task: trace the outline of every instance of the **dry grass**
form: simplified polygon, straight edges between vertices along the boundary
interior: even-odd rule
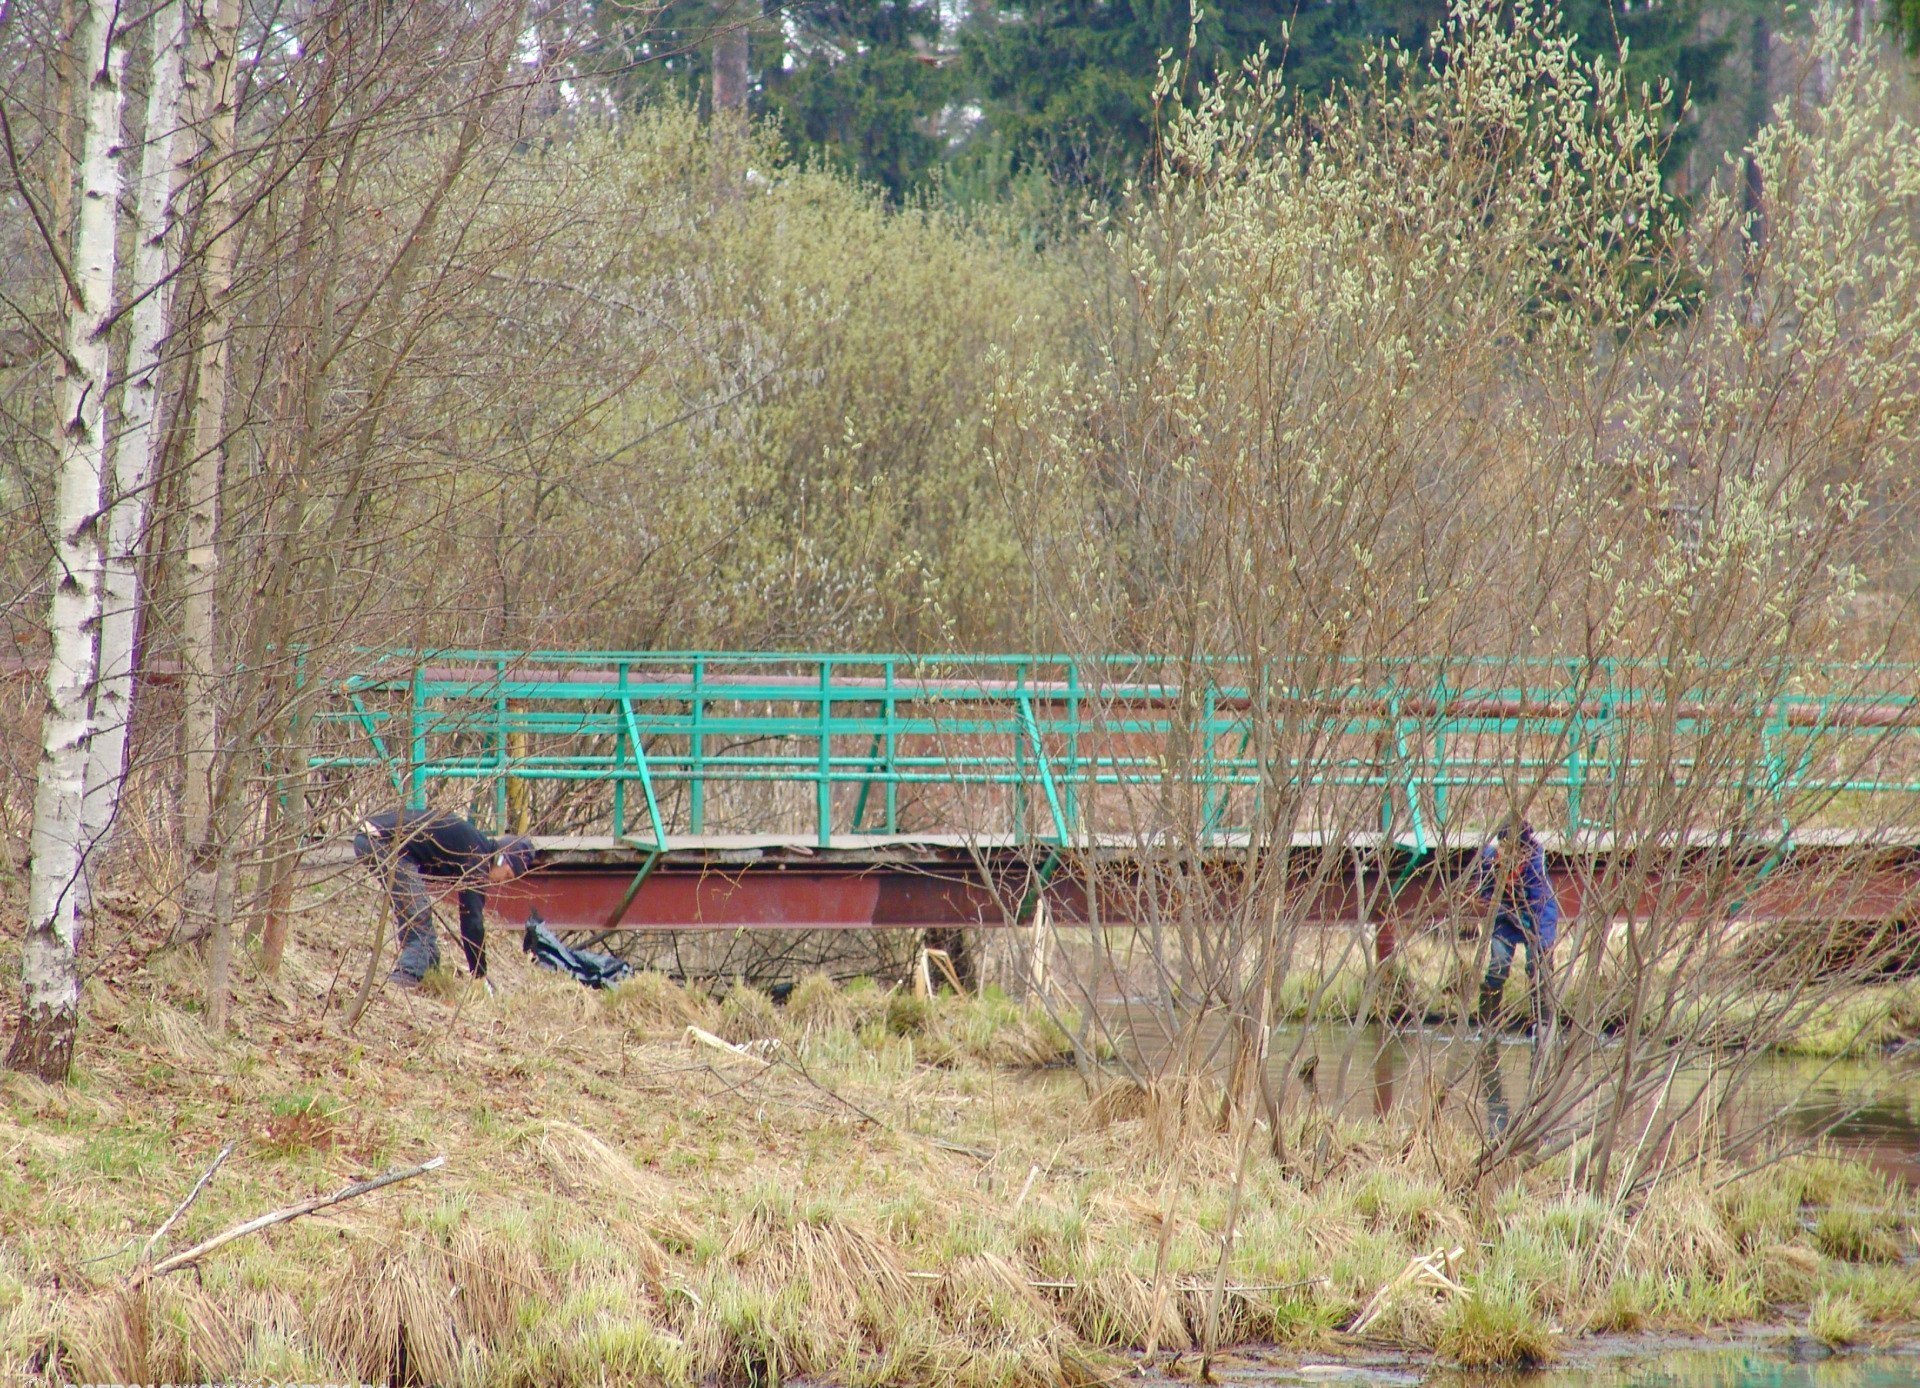
[[[809,978],[782,1008],[742,987],[717,1002],[650,975],[596,995],[498,950],[493,998],[458,984],[435,996],[384,994],[351,1034],[324,997],[354,961],[306,940],[274,987],[244,979],[235,1039],[214,1043],[199,1025],[194,961],[166,954],[89,991],[92,1020],[72,1087],[0,1080],[0,1227],[19,1234],[0,1244],[0,1360],[47,1381],[155,1381],[282,1378],[475,1385],[770,1383],[798,1375],[839,1383],[1046,1385],[1096,1381],[1149,1341],[1175,1352],[1205,1339],[1234,1163],[1215,1088],[1091,1086],[1061,1067],[1067,1041],[1044,1018],[1002,998],[933,1000]],[[1715,1171],[1663,1184],[1643,1207],[1618,1209],[1573,1193],[1553,1165],[1491,1198],[1470,1186],[1471,1141],[1434,1129],[1416,1143],[1378,1121],[1338,1121],[1305,1109],[1288,1138],[1295,1165],[1253,1162],[1218,1316],[1223,1338],[1338,1353],[1346,1325],[1418,1255],[1461,1246],[1464,1296],[1412,1285],[1369,1326],[1368,1338],[1473,1363],[1518,1363],[1551,1355],[1561,1329],[1711,1326],[1758,1318],[1844,1341],[1886,1339],[1915,1320],[1920,1270],[1886,1256],[1911,1251],[1914,1196],[1830,1158],[1799,1161],[1721,1189]],[[224,1249],[200,1271],[122,1292],[136,1250],[227,1138],[243,1144],[171,1241],[176,1249],[240,1219],[376,1170],[446,1152],[442,1172]],[[772,1064],[685,1043],[688,1024],[742,1040],[779,1039]]]

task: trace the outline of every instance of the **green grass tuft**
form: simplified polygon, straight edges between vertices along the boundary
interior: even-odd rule
[[[1850,1206],[1837,1206],[1820,1212],[1815,1222],[1814,1237],[1821,1250],[1831,1257],[1850,1262],[1898,1262],[1903,1254],[1897,1218],[1886,1211]]]
[[[1456,1298],[1449,1304],[1441,1323],[1435,1347],[1441,1354],[1466,1368],[1527,1368],[1550,1362],[1559,1354],[1558,1336],[1539,1314],[1528,1291],[1509,1281],[1476,1281],[1466,1296]]]
[[[1823,1292],[1814,1300],[1808,1315],[1807,1332],[1813,1338],[1833,1348],[1842,1348],[1859,1342],[1864,1336],[1868,1320],[1861,1306],[1848,1295]]]

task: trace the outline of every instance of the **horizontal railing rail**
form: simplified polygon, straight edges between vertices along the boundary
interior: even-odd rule
[[[1199,797],[1205,832],[1241,831],[1274,789],[1377,795],[1379,827],[1425,852],[1449,823],[1515,798],[1547,796],[1569,835],[1610,825],[1622,795],[1649,777],[1676,788],[1725,792],[1784,833],[1817,800],[1827,813],[1902,822],[1920,812],[1920,671],[1908,664],[1717,667],[1705,661],[1637,662],[1539,658],[1272,662],[1258,669],[1232,659],[1177,661],[1161,657],[933,656],[805,653],[370,651],[361,669],[319,678],[309,768],[324,774],[379,769],[408,804],[427,804],[437,783],[489,788],[496,821],[506,819],[509,782],[567,788],[613,834],[661,850],[675,833],[708,833],[720,791],[788,792],[789,800],[744,800],[726,813],[732,831],[805,832],[826,845],[836,832],[901,833],[906,793],[945,792],[913,809],[918,830],[970,831],[1058,845],[1114,820],[1128,791],[1183,789]]]

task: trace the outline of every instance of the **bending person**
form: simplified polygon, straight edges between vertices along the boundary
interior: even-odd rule
[[[1481,985],[1473,1023],[1483,1027],[1497,1026],[1504,992],[1516,950],[1525,948],[1534,1027],[1541,1030],[1551,1021],[1550,962],[1560,914],[1558,903],[1547,876],[1544,848],[1530,824],[1522,820],[1516,836],[1510,825],[1501,829],[1494,841],[1484,846],[1478,860],[1478,896],[1495,910],[1487,971]]]
[[[389,811],[366,818],[354,840],[355,855],[381,877],[388,889],[398,931],[399,957],[388,981],[405,988],[417,987],[428,970],[439,964],[439,951],[428,881],[457,886],[460,939],[470,973],[478,979],[486,976],[484,912],[487,886],[506,882],[528,871],[533,863],[532,841],[515,835],[495,841],[464,818],[442,811]]]

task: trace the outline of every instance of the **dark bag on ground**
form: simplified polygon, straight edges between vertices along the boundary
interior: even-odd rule
[[[544,925],[536,914],[529,917],[523,936],[523,949],[541,966],[568,974],[587,987],[604,988],[632,976],[633,969],[624,961],[607,955],[566,946]]]

